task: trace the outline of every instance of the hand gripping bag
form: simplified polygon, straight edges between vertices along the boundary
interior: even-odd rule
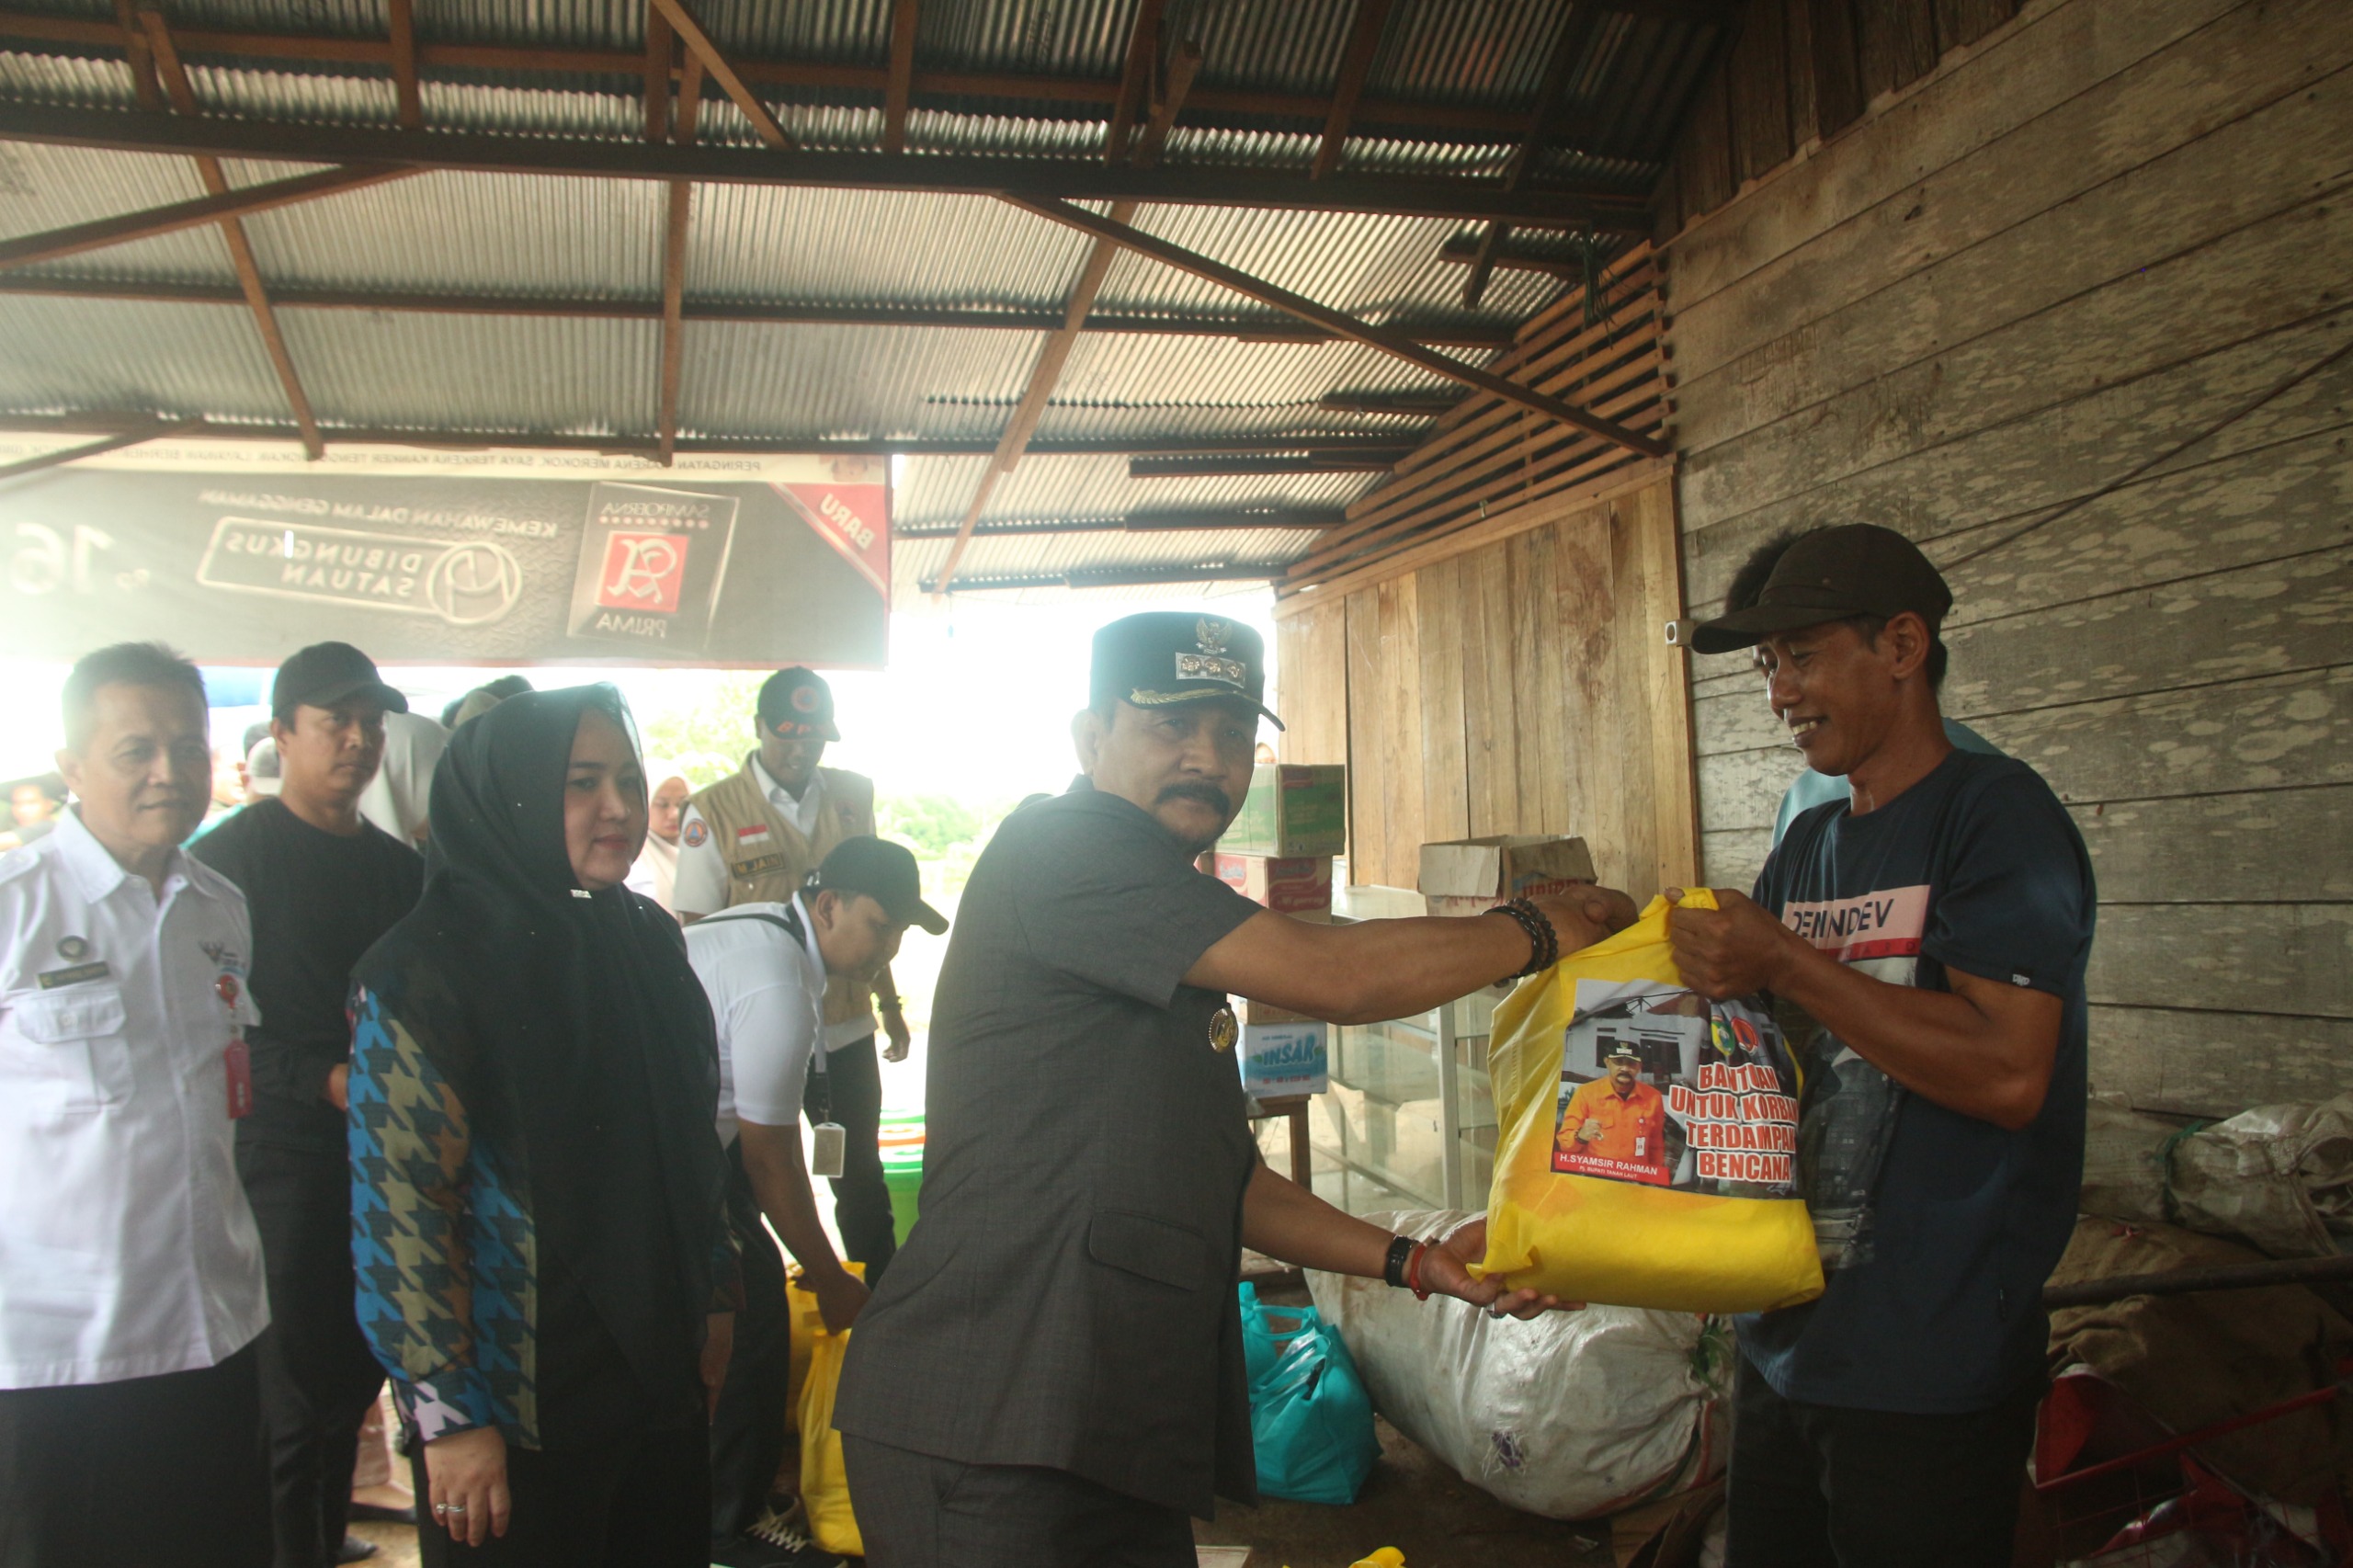
[[[1820,1294],[1824,1278],[1796,1169],[1799,1078],[1790,1051],[1762,997],[1716,1004],[1682,986],[1665,935],[1669,905],[1661,897],[1632,926],[1522,983],[1496,1010],[1490,1067],[1500,1125],[1489,1204],[1486,1256],[1475,1272],[1572,1300],[1704,1313],[1764,1310],[1798,1303]],[[1686,907],[1716,907],[1706,889],[1686,893]]]
[[[853,1557],[863,1555],[862,1540],[851,1506],[840,1432],[833,1429],[832,1414],[850,1329],[837,1334],[826,1329],[813,1292],[803,1290],[797,1268],[788,1279],[792,1369],[789,1406],[801,1437],[801,1488],[813,1538],[824,1551]],[[863,1278],[864,1264],[846,1261],[844,1267]]]

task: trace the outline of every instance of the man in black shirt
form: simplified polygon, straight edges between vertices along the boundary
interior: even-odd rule
[[[1221,617],[1147,612],[1107,626],[1095,640],[1092,704],[1074,720],[1083,775],[1067,794],[1023,808],[1002,825],[972,871],[938,986],[931,1036],[923,1214],[852,1335],[835,1410],[863,1539],[875,1568],[1011,1568],[1049,1562],[1184,1565],[1195,1562],[1188,1513],[1209,1517],[1213,1494],[1255,1501],[1255,1474],[1234,1285],[1243,1244],[1305,1267],[1380,1278],[1529,1315],[1555,1302],[1466,1272],[1483,1253],[1484,1221],[1423,1245],[1344,1214],[1263,1165],[1245,1114],[1229,992],[1342,1023],[1406,1017],[1586,945],[1634,918],[1622,892],[1519,901],[1490,916],[1314,924],[1263,909],[1192,864],[1230,824],[1251,782],[1265,673],[1259,635]]]
[[[277,1568],[329,1568],[342,1551],[358,1430],[382,1378],[356,1322],[345,1117],[350,1038],[346,1002],[354,962],[419,899],[424,875],[420,855],[362,819],[358,803],[381,760],[384,712],[405,710],[405,698],[381,681],[369,658],[346,643],[325,642],[299,651],[276,676],[271,729],[281,762],[282,789],[236,812],[190,850],[244,891],[252,916],[254,950],[248,987],[262,1017],[250,1038],[254,1110],[238,1124],[238,1167],[262,1235],[272,1327],[262,1342],[262,1392],[271,1453]]]
[[[1950,589],[1915,546],[1890,529],[1857,524],[1777,541],[1759,554],[1765,585],[1749,604],[1700,627],[1692,645],[1703,653],[1752,648],[1771,706],[1813,768],[1846,780],[1848,794],[1799,813],[1747,897],[1718,889],[1719,911],[1677,910],[1671,922],[1678,966],[1691,985],[1715,998],[1767,991],[1811,1017],[1799,1142],[1802,1181],[1828,1282],[1815,1301],[1739,1319],[1738,1416],[1730,1471],[1728,1561],[1736,1568],[1833,1562],[1847,1568],[1995,1568],[2007,1562],[2049,1333],[2040,1291],[2075,1229],[2086,1115],[2086,969],[2096,915],[2094,879],[2081,835],[2051,788],[2024,762],[1953,748],[1937,703]]]

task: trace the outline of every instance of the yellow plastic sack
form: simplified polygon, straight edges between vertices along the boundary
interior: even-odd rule
[[[862,1540],[851,1506],[840,1434],[831,1426],[835,1398],[850,1330],[835,1335],[818,1323],[812,1345],[809,1367],[798,1406],[801,1437],[801,1490],[813,1540],[825,1551],[850,1557],[864,1556]]]
[[[1811,1223],[1796,1186],[1798,1074],[1786,1040],[1760,999],[1714,1004],[1682,986],[1666,938],[1667,903],[1659,898],[1628,928],[1525,982],[1496,1009],[1490,1071],[1501,1125],[1488,1210],[1487,1255],[1475,1272],[1573,1300],[1697,1312],[1733,1312],[1788,1306],[1819,1295],[1824,1282]],[[1711,895],[1695,888],[1684,899],[1688,907],[1714,908]]]
[[[851,1508],[839,1435],[831,1426],[835,1391],[850,1331],[835,1334],[826,1329],[814,1293],[802,1288],[801,1271],[795,1267],[789,1275],[787,1294],[790,1330],[789,1403],[801,1440],[801,1488],[813,1540],[824,1550],[847,1556],[863,1556],[862,1541]],[[851,1261],[842,1266],[862,1278],[864,1264]]]

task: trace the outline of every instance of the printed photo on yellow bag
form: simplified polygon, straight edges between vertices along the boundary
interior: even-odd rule
[[[1681,984],[1666,937],[1667,903],[1655,899],[1634,925],[1522,983],[1496,1011],[1490,1068],[1501,1123],[1490,1199],[1487,1255],[1476,1272],[1568,1299],[1689,1312],[1731,1312],[1790,1305],[1820,1294],[1824,1279],[1796,1170],[1799,1077],[1788,1045],[1762,997],[1714,1003]],[[1712,909],[1712,895],[1693,889],[1685,903]]]

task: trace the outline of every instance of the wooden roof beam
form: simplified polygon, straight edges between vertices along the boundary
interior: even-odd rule
[[[297,124],[264,119],[210,116],[201,119],[0,102],[0,140],[116,151],[278,159],[293,145],[320,162],[479,172],[905,191],[1441,217],[1472,222],[1502,217],[1520,225],[1644,235],[1650,223],[1641,203],[1619,192],[1529,187],[1507,193],[1493,183],[1451,176],[1339,176],[1315,183],[1279,171],[1226,168],[1107,165],[1093,162],[985,155],[842,153],[699,144],[691,148],[622,140],[577,140],[485,132],[413,131],[362,125]]]
[[[291,413],[306,453],[313,461],[324,456],[324,445],[313,407],[278,325],[241,220],[232,215],[220,220],[220,228],[243,294]],[[161,87],[176,113],[193,117],[201,111],[163,14],[152,6],[141,9],[138,19],[149,43],[149,59]],[[232,193],[220,160],[201,154],[194,159],[201,183],[210,196],[222,197]]]
[[[1477,237],[1459,236],[1444,243],[1438,258],[1444,263],[1477,267],[1483,256],[1491,270],[1515,270],[1540,273],[1581,282],[1586,274],[1582,264],[1574,258],[1508,251],[1498,243],[1490,250],[1490,233]]]
[[[350,426],[325,430],[329,444],[398,445],[431,449],[483,449],[500,448],[532,450],[612,451],[652,456],[651,441],[621,435],[555,435],[526,431],[480,432]],[[995,442],[932,437],[855,438],[744,436],[680,437],[676,450],[686,453],[942,457],[990,457]],[[1042,439],[1031,441],[1027,456],[1096,458],[1211,450],[1295,451],[1297,437],[1176,438]],[[148,428],[159,416],[147,412],[88,411],[67,415],[0,415],[0,432],[108,435]],[[197,438],[246,441],[295,439],[292,426],[210,422],[199,418],[176,428],[176,433]],[[1393,435],[1375,437],[1383,449],[1394,446]]]
[[[1123,71],[1108,123],[1104,151],[1105,162],[1116,165],[1127,159],[1129,136],[1139,117],[1147,114],[1154,73],[1160,50],[1160,26],[1165,0],[1139,0],[1131,29]]]
[[[1373,60],[1391,9],[1391,0],[1358,0],[1321,141],[1310,175],[1319,180],[1337,168],[1366,77]]]
[[[651,0],[687,48],[700,59],[703,66],[747,119],[764,142],[771,148],[790,151],[797,145],[699,25],[682,0]]]
[[[391,48],[391,69],[395,87],[398,123],[404,129],[415,131],[423,129],[424,121],[415,30],[413,0],[388,0],[389,40]]]
[[[693,187],[691,180],[672,180],[667,186],[663,276],[662,328],[658,392],[656,457],[664,466],[671,466],[676,452],[683,364],[684,285]],[[702,87],[702,59],[689,51],[681,70],[673,129],[676,142],[690,143],[696,133]]]
[[[1129,587],[1238,581],[1280,581],[1288,572],[1288,564],[1268,562],[1164,566],[1119,566],[1076,569],[1064,573],[990,578],[966,582],[961,592],[1006,591],[1058,587],[1075,589]],[[921,591],[939,597],[948,591],[944,578],[935,576],[921,583]]]
[[[1403,445],[1388,451],[1224,456],[1183,455],[1131,458],[1129,463],[1129,478],[1135,480],[1209,477],[1385,472],[1413,449]]]
[[[1599,9],[1580,4],[1568,16],[1552,51],[1538,86],[1534,108],[1525,134],[1508,160],[1502,177],[1506,189],[1518,189],[1545,140],[1561,100],[1576,68],[1583,62],[1598,28]],[[1461,296],[1466,309],[1480,302],[1511,228],[1507,222],[1498,220],[1488,222],[1472,256]]]
[[[1114,243],[1325,329],[1335,336],[1357,342],[1426,370],[1583,430],[1647,457],[1664,457],[1671,449],[1665,443],[1592,414],[1564,401],[1427,348],[1386,328],[1369,325],[1285,289],[1141,231],[1114,217],[1102,217],[1057,199],[1006,199],[1043,218]]]
[[[341,166],[30,234],[0,243],[0,269],[24,266],[267,210],[395,179],[418,172],[411,167]]]
[[[890,38],[888,76],[884,90],[885,109],[882,148],[886,153],[904,153],[914,72],[913,67],[918,17],[918,0],[893,0]]]
[[[642,62],[644,140],[654,143],[668,139],[673,72],[676,53],[675,36],[665,13],[651,0],[647,0]]]
[[[983,472],[930,591],[936,597],[945,594],[998,481],[1015,470],[1036,429],[1118,251],[1116,247],[1098,239],[1088,254],[1067,302],[1063,324],[1042,345],[1022,399],[1007,425],[989,468]],[[1152,107],[1150,121],[1134,152],[1148,161],[1157,157],[1199,61],[1197,51],[1189,63],[1169,77],[1169,87]],[[1157,54],[1157,0],[1144,0],[1138,19],[1138,35],[1142,37],[1148,10]],[[1123,200],[1111,205],[1112,218],[1123,225],[1132,217],[1138,204]],[[1143,72],[1147,84],[1157,79],[1157,60],[1147,60]],[[1122,130],[1114,141],[1125,141]]]
[[[1241,511],[1186,513],[1132,513],[1121,517],[1096,518],[1049,517],[1033,520],[999,520],[981,523],[974,528],[974,538],[1041,537],[1075,534],[1324,530],[1341,526],[1347,515],[1338,511]],[[893,540],[953,539],[956,526],[893,524]]]
[[[1459,395],[1438,392],[1358,392],[1337,391],[1322,395],[1317,405],[1327,410],[1359,414],[1435,417],[1449,411],[1461,400]]]
[[[420,69],[639,76],[645,69],[644,54],[622,50],[420,41],[415,50]],[[391,43],[362,37],[273,33],[183,26],[176,29],[184,58],[216,55],[393,68]],[[1124,79],[1077,78],[997,72],[917,70],[910,80],[912,95],[994,97],[1114,106]],[[1502,137],[1518,135],[1528,119],[1522,111],[1478,104],[1364,97],[1358,103],[1354,122]],[[776,86],[841,88],[887,94],[888,69],[819,62],[738,59],[734,66],[744,80]],[[126,48],[124,37],[106,21],[0,7],[0,36],[113,51]],[[1321,123],[1331,107],[1325,96],[1238,87],[1204,86],[1195,94],[1194,108],[1202,113],[1279,116]],[[1639,0],[1602,7],[1640,11]]]
[[[182,434],[202,426],[202,420],[163,421],[152,419],[144,425],[103,437],[85,444],[0,464],[0,481],[101,455],[154,439]]]
[[[279,287],[272,294],[276,310],[350,310],[394,313],[461,314],[623,320],[659,320],[663,301],[582,297],[472,295]],[[1054,331],[1063,317],[1060,312],[972,309],[918,304],[769,304],[688,301],[681,312],[685,322],[788,325],[859,325],[1033,332]],[[243,293],[234,287],[161,281],[150,282],[0,274],[0,294],[97,301],[234,305],[244,302]],[[1284,320],[1110,315],[1094,312],[1081,330],[1148,335],[1208,336],[1272,344],[1322,344],[1330,335]],[[1394,324],[1392,328],[1425,344],[1490,350],[1510,347],[1514,329],[1504,324]]]

